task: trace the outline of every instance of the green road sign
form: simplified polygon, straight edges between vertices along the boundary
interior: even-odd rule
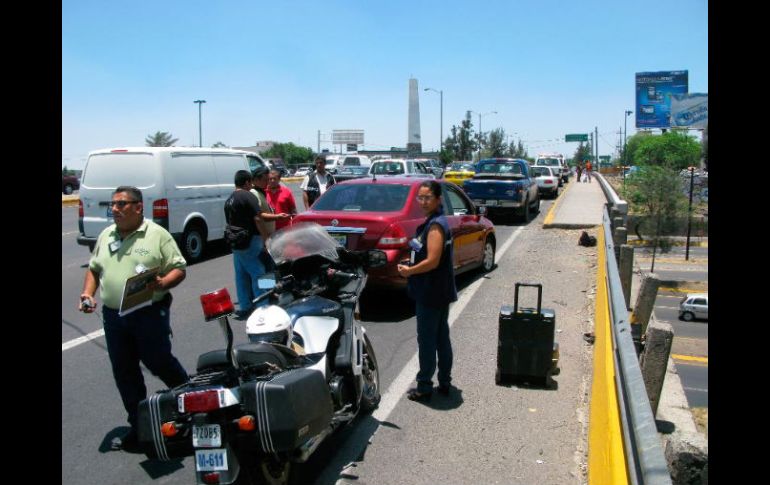
[[[588,135],[586,134],[567,134],[565,137],[565,142],[574,142],[572,141],[580,142],[584,142],[588,141]]]
[[[606,156],[599,156],[600,161],[605,162],[610,162],[610,158],[612,158],[608,155]]]

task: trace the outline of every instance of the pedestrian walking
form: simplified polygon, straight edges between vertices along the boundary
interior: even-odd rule
[[[169,290],[181,283],[186,278],[186,262],[171,234],[161,226],[143,216],[143,200],[141,191],[137,187],[119,186],[113,194],[110,206],[114,223],[102,231],[98,237],[86,272],[83,290],[80,296],[79,310],[90,314],[96,310],[95,293],[99,287],[102,304],[102,317],[108,353],[116,385],[127,413],[130,430],[113,444],[118,448],[131,451],[138,448],[137,431],[138,405],[147,395],[140,362],[170,389],[188,381],[188,373],[172,353],[171,345],[170,308],[172,300]],[[121,314],[121,300],[128,279],[142,272],[158,268],[158,275],[145,286],[153,291],[150,305]]]
[[[317,156],[315,160],[315,170],[309,173],[304,179],[299,188],[303,191],[303,202],[306,210],[310,208],[315,201],[319,197],[335,183],[335,179],[330,173],[326,172],[325,167],[326,162],[324,156]]]
[[[408,390],[407,396],[410,400],[426,402],[431,398],[433,390],[432,379],[438,362],[438,393],[449,395],[450,389],[453,354],[450,340],[448,319],[450,303],[457,300],[453,266],[453,244],[450,229],[442,207],[441,185],[432,179],[419,185],[417,199],[426,217],[426,221],[417,228],[415,238],[410,241],[411,259],[408,264],[399,264],[397,268],[402,277],[407,277],[407,294],[416,302],[416,310],[419,371],[416,377],[417,387]]]
[[[582,177],[583,169],[582,165],[579,161],[576,166],[577,180],[577,182],[582,182],[581,175]]]
[[[591,161],[587,159],[585,167],[586,178],[588,183],[591,183],[592,167]]]
[[[268,204],[274,208],[276,212],[289,214],[290,217],[285,219],[279,219],[275,221],[275,229],[279,230],[291,224],[290,218],[297,214],[296,204],[295,199],[290,189],[281,183],[281,175],[280,171],[274,169],[269,172],[268,183],[266,193]]]
[[[260,258],[260,254],[264,251],[268,233],[266,226],[260,217],[261,211],[257,197],[250,191],[252,187],[252,174],[246,170],[238,170],[234,177],[235,190],[225,202],[224,206],[225,216],[229,228],[234,227],[235,232],[245,233],[243,239],[231,247],[233,255],[236,288],[240,310],[236,314],[236,319],[244,320],[253,310],[253,300],[263,292],[258,286],[258,279],[267,272]]]

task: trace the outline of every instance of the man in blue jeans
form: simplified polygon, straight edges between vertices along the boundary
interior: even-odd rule
[[[252,174],[246,170],[239,170],[234,177],[235,190],[224,204],[225,217],[228,225],[235,226],[248,230],[250,234],[247,244],[243,247],[233,247],[232,249],[237,293],[240,311],[236,312],[236,319],[246,319],[253,309],[253,300],[264,292],[258,288],[258,279],[267,272],[259,257],[261,252],[266,250],[265,246],[268,235],[266,228],[260,217],[260,209],[257,197],[251,192],[252,186]]]
[[[112,197],[111,208],[115,224],[108,227],[99,235],[87,270],[79,308],[83,313],[92,313],[96,307],[94,295],[98,287],[103,305],[103,323],[108,352],[115,381],[128,416],[130,429],[114,446],[129,451],[135,451],[137,444],[137,425],[138,405],[146,396],[146,388],[140,365],[140,361],[169,388],[177,386],[189,380],[186,371],[171,352],[170,306],[171,298],[169,291],[185,279],[186,262],[172,236],[162,227],[150,220],[144,219],[142,192],[135,187],[117,187]],[[133,311],[120,311],[123,289],[128,278],[156,267],[160,273],[146,286],[153,290],[151,304]]]

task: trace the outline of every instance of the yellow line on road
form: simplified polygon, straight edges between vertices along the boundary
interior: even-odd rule
[[[706,357],[702,357],[692,356],[677,354],[671,354],[671,357],[676,360],[689,361],[697,362],[702,363],[708,364],[708,358]]]
[[[569,184],[562,190],[561,194],[552,205],[549,211],[544,220],[543,225],[544,228],[548,227],[552,223],[555,216],[556,210],[558,206],[564,198],[564,195],[568,189],[573,185]]]
[[[661,286],[660,288],[659,286],[659,291],[665,291],[683,293],[708,293],[708,289],[691,289],[683,288],[665,287]]]

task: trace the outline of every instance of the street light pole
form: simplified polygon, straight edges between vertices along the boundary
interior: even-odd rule
[[[431,88],[424,88],[424,91],[432,91],[436,92],[440,94],[440,140],[439,151],[442,152],[443,150],[443,145],[444,141],[443,136],[443,90],[438,90]]]
[[[626,110],[624,118],[624,135],[623,158],[623,165],[622,169],[623,179],[623,185],[625,188],[625,168],[627,161],[627,146],[626,142],[627,138],[627,117],[634,112],[630,110]]]
[[[203,103],[207,102],[204,100],[197,100],[193,101],[199,105],[199,147],[202,147],[202,126],[201,109],[202,103]]]
[[[481,113],[476,112],[479,116],[479,153],[478,155],[479,159],[478,161],[482,160],[481,159],[481,145],[483,134],[483,132],[481,128],[481,124],[482,116],[484,116],[490,114],[497,114],[497,111],[489,111],[491,112]]]

